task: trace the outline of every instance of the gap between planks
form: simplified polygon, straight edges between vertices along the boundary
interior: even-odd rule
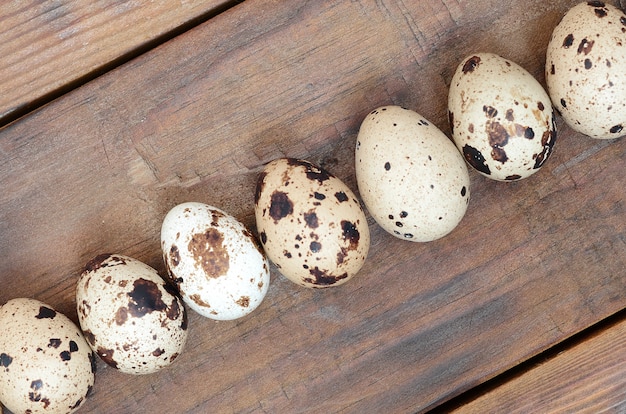
[[[22,106],[10,111],[3,116],[0,116],[0,130],[12,123],[44,106],[56,99],[72,91],[113,70],[188,31],[214,18],[239,4],[243,3],[244,0],[229,0],[212,8],[157,36],[102,64],[97,66],[76,78],[71,80],[59,87],[51,90],[31,100]]]
[[[576,347],[593,338],[609,330],[619,324],[626,321],[626,308],[625,308],[613,314],[547,349],[492,378],[469,389],[441,404],[430,408],[425,412],[429,414],[447,413],[455,411],[485,395],[522,376],[531,372],[539,366],[544,364],[552,360],[563,353],[571,351]]]

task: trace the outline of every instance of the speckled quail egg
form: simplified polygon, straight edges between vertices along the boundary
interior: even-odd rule
[[[122,372],[130,374],[146,374],[153,373],[171,364],[182,353],[187,337],[187,315],[182,301],[177,297],[174,289],[165,283],[156,270],[140,261],[127,256],[115,254],[104,254],[96,257],[89,262],[82,273],[77,286],[76,297],[79,323],[91,347],[104,362]]]
[[[449,119],[454,142],[465,158],[469,165],[486,177],[501,181],[512,181],[528,177],[538,171],[550,156],[556,139],[556,126],[554,113],[549,96],[538,81],[527,71],[514,62],[492,53],[480,53],[467,56],[457,67],[450,86],[448,101]]]
[[[359,201],[345,183],[325,170],[307,161],[290,158],[280,158],[268,163],[258,177],[255,199],[255,213],[257,228],[263,246],[268,256],[283,275],[293,282],[305,287],[322,288],[341,285],[353,277],[361,268],[368,254],[370,239],[369,229],[364,212]]]
[[[605,139],[621,137],[626,133],[626,16],[623,11],[612,5],[599,1],[582,2],[569,10],[553,31],[546,53],[546,83],[555,108],[559,111],[566,123],[573,129],[594,138]]]
[[[261,304],[268,290],[270,281],[269,262],[253,234],[237,219],[219,208],[198,202],[186,202],[176,206],[169,211],[163,221],[161,232],[161,242],[164,259],[170,280],[177,286],[184,301],[196,312],[211,319],[220,320],[233,320],[249,314]]]
[[[7,409],[14,413],[72,413],[82,405],[93,387],[96,367],[95,357],[79,328],[68,318],[48,305],[37,300],[28,298],[15,298],[0,307],[0,324],[2,331],[0,338],[0,400]]]
[[[367,115],[361,125],[357,138],[355,154],[356,174],[359,192],[369,212],[381,227],[398,238],[419,242],[427,242],[443,237],[456,227],[466,212],[470,194],[470,181],[466,163],[455,146],[441,130],[416,112],[397,106],[384,106],[374,110]]]

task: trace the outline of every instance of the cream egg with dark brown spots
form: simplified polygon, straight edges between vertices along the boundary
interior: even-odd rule
[[[341,285],[351,279],[362,267],[369,251],[370,233],[364,212],[359,201],[347,185],[329,172],[307,161],[293,158],[280,158],[268,163],[258,177],[255,200],[255,218],[261,242],[268,256],[283,275],[293,282],[305,287],[322,288]]]
[[[80,325],[91,347],[104,362],[122,372],[137,375],[154,373],[172,364],[182,352],[188,336],[186,310],[181,299],[177,295],[175,289],[166,284],[155,269],[136,259],[118,254],[104,254],[96,257],[87,264],[79,279],[76,292],[77,311]]]
[[[459,223],[466,212],[470,196],[470,178],[465,161],[449,138],[433,124],[414,111],[396,106],[384,106],[371,111],[363,120],[358,133],[355,153],[356,175],[359,192],[370,214],[382,228],[400,239],[417,242],[426,242],[440,238],[451,232]]]
[[[90,393],[94,384],[96,365],[96,358],[80,330],[71,320],[48,305],[35,299],[25,298],[15,298],[0,307],[0,324],[2,331],[0,338],[0,402],[13,413],[64,413],[73,413],[81,407]]]
[[[481,174],[492,179],[502,181],[513,181],[529,177],[540,169],[549,158],[556,140],[556,127],[554,111],[549,96],[538,81],[528,72],[516,63],[492,53],[478,53],[467,56],[458,66],[451,81],[448,99],[448,114],[453,140],[469,165]]]
[[[568,11],[553,31],[546,52],[546,66],[545,71],[547,87],[554,106],[559,112],[569,127],[592,138],[605,139],[617,138],[626,135],[626,14],[618,8],[610,4],[599,1],[590,1],[577,4]]]
[[[198,202],[186,202],[173,207],[164,218],[161,230],[161,245],[164,259],[170,280],[178,289],[185,303],[192,309],[203,316],[217,320],[232,320],[248,315],[260,305],[268,291],[270,280],[269,262],[254,235],[237,219],[219,208]]]

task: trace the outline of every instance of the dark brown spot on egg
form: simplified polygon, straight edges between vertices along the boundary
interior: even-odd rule
[[[249,307],[250,302],[250,298],[247,296],[242,296],[236,301],[234,302],[238,305],[245,308]]]
[[[321,250],[322,246],[321,243],[320,243],[316,241],[312,241],[310,244],[309,249],[310,247],[311,252],[316,253],[317,253]]]
[[[128,309],[125,307],[120,307],[117,311],[115,317],[116,324],[121,326],[125,323],[128,318]]]
[[[39,379],[37,380],[31,381],[30,388],[32,391],[29,392],[29,400],[33,402],[44,402],[44,407],[47,408],[49,401],[44,398],[42,400],[42,395],[41,391],[44,386],[43,380]]]
[[[113,357],[114,355],[114,350],[110,349],[106,349],[101,347],[98,347],[97,352],[98,356],[108,365],[116,369],[117,369],[118,365],[116,361],[115,361]]]
[[[152,352],[152,354],[154,357],[158,357],[165,353],[164,349],[158,348]]]
[[[79,350],[78,346],[76,342],[72,340],[70,340],[69,347],[70,352],[77,352]]]
[[[169,252],[169,257],[171,266],[175,267],[179,265],[180,263],[180,253],[178,248],[176,245],[172,245]]]
[[[199,294],[192,294],[194,295],[190,295],[190,299],[198,305],[202,307],[208,308],[212,307],[207,302],[203,301]]]
[[[188,250],[194,258],[196,265],[204,270],[207,277],[216,278],[227,273],[229,266],[229,254],[223,244],[224,240],[224,234],[215,228],[208,228],[205,232],[193,234],[188,245]]]
[[[555,73],[555,65],[553,64],[551,64],[550,73],[552,75],[556,74]]]
[[[327,286],[335,284],[339,281],[348,277],[348,274],[346,273],[336,276],[329,274],[327,271],[321,270],[317,266],[313,269],[309,269],[309,273],[311,274],[312,278],[304,278],[304,282],[320,286]]]
[[[468,131],[471,133],[475,132],[474,131],[474,124],[472,123],[471,122],[468,126]]]
[[[614,126],[610,129],[610,133],[618,133],[622,131],[623,127],[621,124],[619,124]]]
[[[486,129],[490,146],[494,148],[497,147],[504,147],[508,143],[509,135],[506,129],[498,122],[487,122]]]
[[[130,299],[128,306],[128,311],[132,317],[140,318],[149,313],[156,311],[162,311],[166,310],[167,306],[162,300],[162,295],[157,284],[152,281],[140,278],[133,282],[134,289],[128,294]]]
[[[607,14],[607,10],[602,8],[596,8],[594,11],[595,15],[600,18],[605,17]]]
[[[481,61],[480,57],[478,56],[473,56],[467,60],[464,64],[462,68],[462,73],[465,74],[470,73],[474,71],[476,67],[478,67]]]
[[[384,169],[387,171],[389,171],[391,168],[391,164],[388,162],[387,161],[384,165]]]
[[[288,251],[287,250],[283,250],[283,255],[287,258],[292,258],[292,254]]]
[[[41,306],[39,309],[39,313],[36,316],[37,319],[53,319],[56,315],[56,311],[45,306]]]
[[[89,261],[86,265],[84,269],[85,272],[92,272],[102,267],[103,262],[104,262],[112,255],[109,253],[104,253],[106,254],[101,254],[95,257]]]
[[[60,357],[62,361],[67,361],[71,360],[71,353],[68,351],[64,351],[60,353]]]
[[[306,177],[310,180],[314,181],[318,181],[320,184],[334,176],[325,170],[314,165],[307,161],[293,158],[288,158],[287,161],[288,165],[293,166],[297,166],[304,167]]]
[[[463,186],[461,190],[461,196],[464,197],[465,197],[465,196],[467,192],[467,190],[465,186]]]
[[[567,103],[566,103],[565,99],[561,98],[560,101],[562,107],[565,108],[567,107]]]
[[[277,222],[283,218],[288,216],[293,213],[293,202],[289,198],[288,194],[277,190],[271,195],[271,201],[269,214],[272,219]]]
[[[529,139],[533,139],[535,135],[533,129],[530,127],[526,127],[528,128],[525,128],[524,134],[523,134],[525,138]]]
[[[464,157],[469,164],[474,168],[479,171],[485,174],[490,175],[491,173],[489,167],[485,162],[486,161],[484,157],[480,151],[475,148],[471,146],[466,144],[463,148],[463,153]]]
[[[336,192],[335,195],[336,199],[341,203],[342,202],[348,201],[349,199],[346,193],[342,191],[338,191],[340,192]]]
[[[588,38],[584,38],[580,43],[578,47],[577,52],[578,54],[583,53],[584,55],[588,55],[592,49],[594,44],[593,40],[590,41],[586,39]]]
[[[562,45],[564,48],[568,48],[572,46],[574,41],[574,37],[573,34],[568,34],[565,38]]]
[[[342,220],[341,223],[342,233],[344,241],[349,241],[349,249],[352,250],[356,249],[358,247],[360,236],[359,232],[355,224],[351,222],[346,220]]]
[[[539,101],[537,105],[538,109],[541,111],[543,111],[545,108],[544,104],[540,101]]]
[[[505,117],[507,121],[513,122],[514,120],[513,109],[508,109],[506,112]]]
[[[549,157],[552,151],[552,148],[556,140],[556,130],[550,131],[545,131],[542,136],[542,142],[543,148],[542,152],[536,155],[535,159],[535,163],[533,167],[535,170],[541,167]]]
[[[492,118],[496,116],[498,112],[494,107],[485,105],[483,107],[483,111],[484,111],[487,117]]]
[[[55,338],[51,338],[50,340],[49,338],[49,342],[47,346],[49,348],[58,348],[61,344],[62,343],[61,339]]]
[[[96,357],[94,352],[89,352],[88,354],[88,358],[90,362],[91,368],[91,373],[94,374],[96,373],[97,369],[97,362]],[[88,396],[91,390],[92,389],[89,389],[87,394]]]
[[[267,175],[267,172],[263,171],[262,171],[257,178],[257,181],[255,189],[255,205],[258,205],[259,200],[264,189],[265,183],[265,179]]]
[[[321,201],[325,199],[327,197],[323,194],[318,192],[314,192],[313,196],[316,200],[320,200]]]
[[[259,236],[260,236],[260,240],[262,244],[265,244],[267,241],[267,234],[263,231],[262,231]]]
[[[175,297],[172,301],[171,305],[168,308],[166,312],[166,316],[171,320],[176,320],[179,318],[180,314],[180,307],[177,298]]]
[[[508,161],[508,157],[504,149],[500,147],[493,147],[492,150],[491,155],[493,159],[501,163],[506,163],[504,162]]]
[[[408,216],[408,212],[404,211],[401,211],[400,216],[402,218],[406,218]]]
[[[303,215],[305,221],[307,226],[310,228],[317,228],[319,225],[317,216],[315,210],[312,209],[305,213]]]
[[[510,175],[506,177],[505,178],[506,181],[512,181],[516,180],[521,179],[521,176],[516,174],[512,175]]]
[[[592,64],[591,60],[587,58],[587,59],[584,60],[584,65],[585,69],[591,69],[592,65]]]
[[[82,403],[83,402],[83,398],[79,398],[72,406],[70,406],[70,410],[74,410],[79,407]]]
[[[6,368],[8,368],[11,364],[13,360],[13,358],[7,354],[5,353],[0,353],[0,366]]]

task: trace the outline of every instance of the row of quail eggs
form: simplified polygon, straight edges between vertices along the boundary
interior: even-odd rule
[[[151,267],[131,257],[118,254],[102,254],[87,263],[77,283],[76,298],[79,326],[46,304],[30,298],[12,299],[0,308],[0,324],[5,332],[0,339],[0,402],[14,413],[72,413],[81,406],[94,386],[96,356],[115,369],[128,374],[151,374],[171,365],[182,352],[187,339],[187,308],[213,320],[233,320],[249,314],[261,304],[270,286],[270,260],[284,277],[304,287],[323,288],[342,285],[359,272],[367,257],[371,238],[364,208],[354,192],[337,177],[306,160],[283,158],[269,162],[258,176],[255,197],[256,235],[229,213],[201,202],[186,202],[169,210],[161,225],[161,247],[167,273],[165,280]],[[592,0],[571,7],[554,30],[546,51],[546,90],[530,73],[509,59],[490,53],[469,54],[457,67],[449,88],[448,109],[451,139],[417,112],[396,106],[384,106],[371,111],[360,125],[355,148],[355,173],[361,201],[379,226],[399,239],[424,243],[441,238],[455,229],[466,212],[470,197],[469,166],[485,177],[500,181],[514,181],[530,177],[548,161],[556,140],[556,112],[571,129],[597,139],[620,138],[626,125],[626,15],[615,6]]]

